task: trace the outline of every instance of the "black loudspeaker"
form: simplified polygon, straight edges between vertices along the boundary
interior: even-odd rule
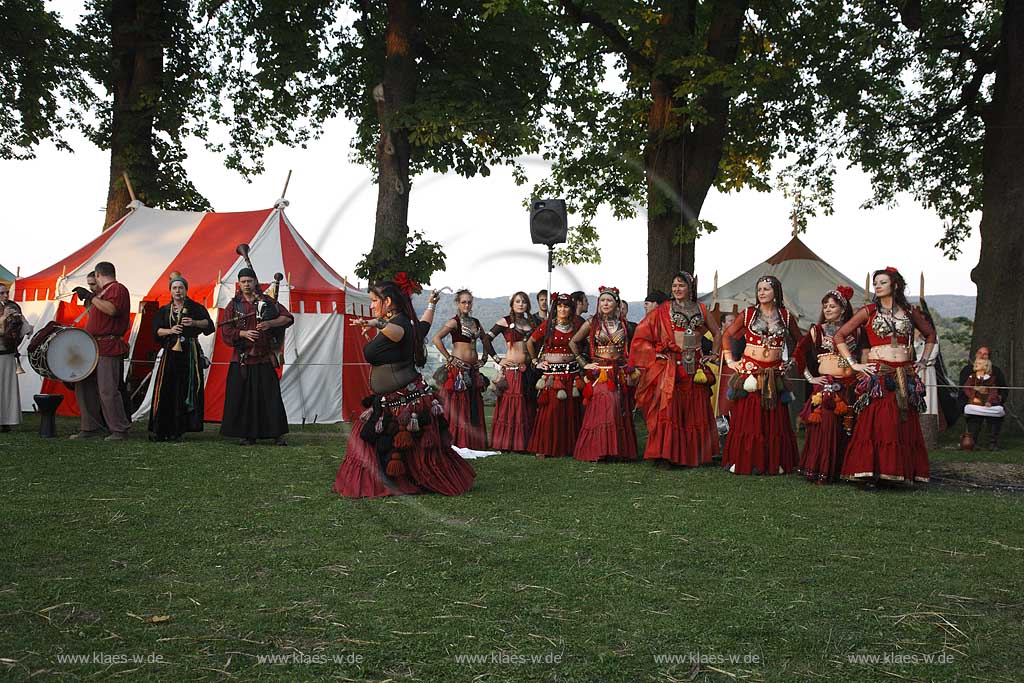
[[[530,214],[530,229],[533,244],[543,244],[550,246],[560,243],[565,243],[567,238],[567,219],[566,202],[561,199],[549,199],[531,201]]]

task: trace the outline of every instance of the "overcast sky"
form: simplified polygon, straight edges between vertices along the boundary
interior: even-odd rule
[[[353,267],[371,246],[376,195],[368,170],[348,162],[352,123],[336,119],[308,149],[276,147],[267,153],[267,173],[249,184],[197,141],[189,144],[188,175],[217,211],[239,211],[270,207],[280,194],[289,168],[294,171],[287,195],[288,214],[298,230],[340,274],[352,276]],[[532,292],[547,285],[545,249],[530,243],[527,214],[522,204],[530,188],[516,186],[507,170],[496,168],[489,178],[466,179],[455,175],[417,177],[411,194],[410,225],[443,244],[448,257],[446,271],[434,275],[434,286],[470,287],[479,296],[505,295],[521,288]],[[906,276],[915,295],[918,274],[924,270],[928,294],[976,294],[969,272],[978,261],[980,241],[975,228],[957,261],[949,261],[933,246],[943,233],[940,219],[903,196],[895,208],[870,211],[858,209],[870,192],[865,175],[852,169],[838,174],[834,216],[813,218],[803,239],[817,254],[860,284],[868,270],[896,265]],[[81,138],[72,138],[75,154],[62,153],[45,144],[33,161],[0,161],[0,185],[7,195],[8,236],[0,262],[13,272],[20,266],[22,276],[34,273],[77,249],[101,230],[110,157]],[[696,262],[701,291],[709,290],[716,269],[722,284],[772,255],[790,239],[789,202],[778,193],[741,192],[722,195],[712,190],[700,216],[718,225],[719,232],[698,239]],[[632,221],[616,221],[607,214],[598,217],[603,264],[555,268],[554,289],[583,289],[594,294],[599,285],[617,285],[628,300],[640,300],[646,295],[646,229],[643,215]],[[527,160],[531,180],[546,173],[543,163]]]

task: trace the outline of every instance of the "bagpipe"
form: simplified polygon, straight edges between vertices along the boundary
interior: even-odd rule
[[[274,273],[274,281],[265,292],[261,287],[257,276],[255,310],[255,323],[272,321],[281,316],[281,311],[278,301],[280,284],[284,277],[282,273]],[[286,327],[273,327],[262,333],[258,342],[245,342],[254,348],[258,345],[264,346],[271,351],[272,364],[276,367],[281,367]],[[227,324],[232,324],[244,320],[253,315],[245,313],[237,297],[234,302],[235,317],[221,322],[218,327]],[[241,255],[250,271],[256,272],[249,257],[250,249],[249,244],[243,243],[236,246],[236,253]]]

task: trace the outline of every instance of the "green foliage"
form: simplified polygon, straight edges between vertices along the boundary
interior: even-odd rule
[[[192,135],[205,136],[208,124],[202,107],[208,87],[207,61],[209,45],[204,34],[195,28],[202,18],[191,0],[163,0],[149,10],[158,12],[160,23],[151,39],[158,40],[163,47],[163,78],[150,91],[141,94],[139,107],[156,107],[152,136],[152,149],[126,150],[122,159],[129,167],[135,160],[133,154],[152,152],[157,164],[155,183],[147,191],[147,203],[161,208],[191,210],[207,210],[212,207],[187,177],[183,164],[187,156],[184,150],[184,140]],[[82,122],[83,133],[100,149],[110,149],[112,140],[111,122],[115,83],[111,54],[112,0],[89,0],[86,13],[78,28],[78,35],[84,50],[82,66],[85,75],[104,89],[107,95],[92,102],[91,118]],[[134,145],[145,145],[142,140],[134,139]]]
[[[592,20],[577,26],[569,21],[555,73],[559,75],[548,127],[552,173],[535,188],[536,195],[564,195],[582,222],[581,233],[573,243],[581,249],[597,237],[592,223],[600,207],[608,207],[616,219],[634,218],[646,204],[655,212],[680,199],[681,188],[663,188],[649,199],[645,161],[653,150],[648,131],[652,106],[651,81],[656,78],[674,84],[672,113],[679,121],[666,135],[683,140],[710,119],[708,94],[720,88],[728,98],[728,126],[714,186],[724,192],[748,188],[766,192],[777,186],[803,193],[801,225],[816,211],[830,212],[834,156],[831,141],[820,126],[821,99],[815,91],[816,75],[806,68],[808,53],[835,39],[836,24],[824,4],[795,0],[751,2],[741,31],[738,55],[734,63],[724,63],[711,54],[710,25],[724,3],[710,0],[692,3],[697,9],[692,35],[666,29],[670,11],[683,12],[682,4],[660,13],[642,1],[599,0],[575,3],[613,26],[623,37],[627,46],[614,45]],[[676,242],[690,242],[713,226],[691,211],[676,236]],[[815,22],[824,22],[808,38],[797,33]],[[780,172],[773,175],[773,162],[782,164]]]
[[[415,281],[421,284],[429,284],[432,274],[445,269],[446,257],[440,243],[426,240],[422,232],[415,230],[410,231],[407,245],[396,242],[386,244],[377,254],[371,253],[365,255],[355,268],[355,272],[358,277],[366,279],[370,282],[391,279],[399,272],[404,272]]]
[[[874,191],[865,207],[890,206],[899,192],[910,192],[915,199],[945,220],[945,230],[937,244],[952,259],[959,254],[961,242],[970,234],[969,214],[981,209],[983,114],[990,100],[1002,3],[995,0],[967,3],[950,0],[937,0],[916,4],[922,15],[900,16],[897,7],[913,8],[916,3],[880,3],[870,0],[825,3],[832,15],[824,22],[802,21],[800,30],[817,34],[822,50],[806,53],[808,69],[818,75],[821,122],[836,154],[861,167],[870,175]]]
[[[89,106],[95,98],[80,70],[82,45],[74,33],[62,27],[57,14],[46,9],[43,0],[0,1],[0,159],[28,159],[33,157],[35,148],[46,139],[61,149],[71,151],[63,133],[81,123],[81,108]]]
[[[356,161],[375,167],[380,126],[371,91],[383,79],[386,3],[347,0],[230,0],[218,4],[207,29],[217,55],[207,104],[215,121],[229,128],[230,140],[217,149],[229,149],[229,165],[246,174],[262,172],[263,154],[269,142],[304,145],[317,136],[327,121],[340,113],[358,125],[352,151]],[[487,175],[496,164],[514,164],[517,155],[539,151],[540,131],[538,125],[547,96],[550,78],[544,49],[548,42],[544,18],[520,1],[503,2],[500,12],[475,0],[448,0],[423,3],[418,16],[418,43],[413,47],[419,73],[415,100],[390,124],[408,130],[413,147],[411,172],[455,172],[464,176]]]

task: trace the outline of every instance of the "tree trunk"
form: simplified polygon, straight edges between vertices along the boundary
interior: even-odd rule
[[[648,144],[645,161],[648,186],[648,287],[669,290],[673,274],[681,269],[693,273],[695,262],[696,223],[707,195],[717,176],[728,128],[730,97],[721,86],[709,88],[702,100],[706,115],[701,123],[688,130],[689,124],[673,113],[673,84],[657,78],[651,82],[652,103],[648,127]],[[708,32],[706,54],[721,64],[730,65],[735,63],[748,0],[720,0],[715,6]],[[692,13],[679,15],[679,30],[693,30]],[[678,229],[683,229],[683,244],[672,244]]]
[[[111,64],[110,85],[113,96],[110,137],[111,164],[104,230],[125,215],[130,196],[123,179],[123,172],[128,174],[137,198],[145,203],[155,203],[158,187],[157,182],[158,166],[153,151],[153,137],[154,123],[162,93],[164,8],[162,0],[113,0],[111,4]]]
[[[673,114],[672,85],[660,79],[653,79],[651,86],[652,103],[648,123],[648,141],[645,153],[645,169],[647,181],[648,244],[648,289],[670,290],[673,274],[685,267],[684,254],[680,245],[673,244],[674,237],[683,224],[684,218],[683,200],[681,196],[683,161],[682,121]],[[689,256],[691,269],[693,255],[690,243]]]
[[[982,219],[980,224],[981,248],[979,262],[971,273],[978,292],[972,347],[989,346],[994,364],[1002,368],[1010,386],[1024,386],[1024,334],[1019,333],[1024,324],[1024,291],[1019,282],[1021,265],[1024,261],[1024,175],[1019,172],[1019,163],[1024,154],[1024,5],[1021,0],[1006,0],[992,102],[985,116],[986,128],[983,155]],[[1020,429],[1024,411],[1024,391],[1010,391],[1007,410],[1016,417],[1008,420],[1007,426]]]
[[[419,0],[388,0],[388,23],[385,40],[386,54],[383,82],[373,90],[382,134],[377,145],[378,179],[378,197],[373,245],[367,260],[371,270],[370,282],[380,279],[381,274],[387,273],[404,257],[408,234],[408,220],[411,146],[408,131],[395,117],[414,103],[418,74],[412,47],[415,44],[420,4]]]

